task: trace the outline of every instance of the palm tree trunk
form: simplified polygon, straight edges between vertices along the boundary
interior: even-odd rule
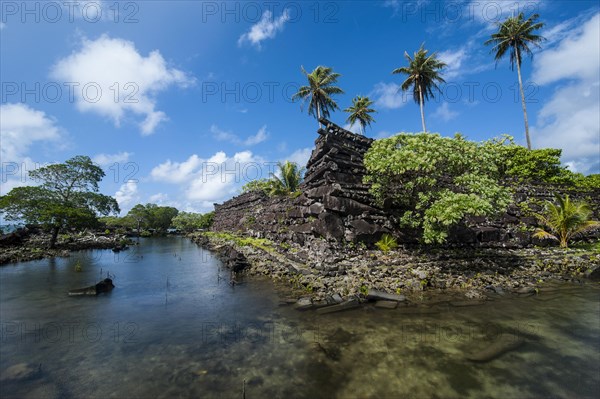
[[[319,125],[320,130],[322,127],[322,125],[320,121],[321,117],[320,106],[318,102],[317,105],[317,117]]]
[[[422,121],[423,132],[427,132],[426,128],[424,114],[424,102],[422,90],[421,85],[419,85],[420,104],[421,117]]]
[[[522,106],[524,114],[525,132],[528,150],[532,149],[530,137],[529,132],[528,118],[527,113],[524,93],[521,74],[519,48],[516,49],[517,55],[517,68],[519,85],[522,103]]]

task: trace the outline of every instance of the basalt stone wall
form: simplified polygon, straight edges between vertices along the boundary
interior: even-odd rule
[[[302,194],[296,198],[286,197],[271,198],[260,192],[245,193],[215,207],[214,231],[236,231],[267,238],[280,242],[292,241],[302,243],[323,237],[332,243],[355,242],[374,243],[385,233],[392,233],[400,242],[414,242],[415,236],[398,227],[394,209],[384,210],[377,205],[369,192],[369,186],[362,182],[366,171],[363,164],[364,155],[372,143],[372,139],[351,133],[324,119],[324,127],[318,131],[319,135],[315,143],[315,147],[307,164],[305,178],[300,188]],[[568,192],[574,198],[586,198],[595,208],[596,217],[600,216],[600,191],[588,192],[564,189],[549,185],[530,185],[521,187],[515,195],[515,204],[509,207],[508,212],[498,218],[473,218],[464,225],[452,229],[449,239],[450,243],[489,246],[521,246],[531,243],[531,232],[525,227],[535,225],[536,221],[531,215],[530,210],[539,211],[539,204],[552,199],[555,192]],[[522,206],[524,202],[532,203],[529,212]]]

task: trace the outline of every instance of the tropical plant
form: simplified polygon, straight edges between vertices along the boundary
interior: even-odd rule
[[[544,214],[535,214],[536,218],[548,229],[546,230],[540,228],[534,233],[534,237],[544,239],[550,239],[558,241],[561,248],[567,248],[570,240],[575,236],[584,232],[600,227],[600,222],[589,220],[592,215],[592,211],[587,203],[583,201],[572,201],[569,197],[569,195],[565,195],[563,199],[559,194],[555,195],[556,203],[547,201]]]
[[[395,249],[398,245],[396,239],[389,234],[384,234],[381,239],[377,242],[375,244],[379,249],[385,253],[389,252],[391,250]]]
[[[308,102],[308,111],[309,115],[315,116],[319,122],[319,127],[321,127],[320,119],[323,117],[328,118],[332,110],[340,109],[331,96],[344,93],[342,89],[334,85],[341,75],[333,72],[332,67],[318,66],[309,74],[302,66],[301,70],[308,80],[308,85],[300,87],[297,93],[292,96],[292,101],[303,100],[304,103]]]
[[[402,74],[407,75],[406,80],[402,83],[401,88],[404,92],[412,89],[414,101],[420,105],[421,117],[423,132],[427,132],[426,127],[424,113],[424,102],[434,95],[433,89],[440,91],[437,83],[445,83],[445,81],[441,76],[440,72],[447,65],[436,57],[437,53],[428,54],[428,50],[424,49],[424,44],[422,44],[418,51],[411,57],[406,51],[404,55],[409,64],[407,67],[401,67],[392,71],[392,74]]]
[[[290,194],[296,192],[302,180],[303,168],[299,168],[295,162],[286,161],[285,163],[278,162],[278,166],[280,177],[275,174],[272,174],[272,185],[270,195],[279,195]]]
[[[182,212],[180,212],[177,216],[172,219],[172,226],[181,231],[188,232],[193,231],[197,229],[207,229],[211,226],[214,216],[214,212],[210,212],[205,214]]]
[[[5,215],[6,220],[23,221],[27,223],[39,224],[51,231],[50,248],[55,246],[59,232],[65,228],[95,227],[98,223],[98,215],[107,215],[119,212],[119,207],[117,202],[114,198],[98,193],[98,184],[105,175],[102,169],[93,163],[88,156],[76,156],[62,163],[52,164],[29,172],[29,176],[35,181],[41,182],[39,186],[14,187],[8,194],[0,197],[0,212]]]
[[[537,21],[539,14],[534,14],[525,20],[522,12],[516,16],[510,17],[498,24],[498,31],[492,34],[490,39],[483,44],[488,45],[493,45],[491,52],[495,53],[496,65],[509,52],[511,70],[514,70],[514,66],[517,66],[518,77],[522,106],[524,115],[525,133],[528,149],[532,148],[531,144],[525,98],[522,80],[521,67],[523,53],[532,56],[534,55],[528,45],[533,45],[539,48],[541,43],[546,39],[544,37],[534,34],[534,31],[541,29],[545,24]]]
[[[469,216],[492,216],[504,211],[512,199],[511,191],[501,184],[500,166],[504,159],[500,151],[494,151],[498,146],[470,141],[459,135],[450,138],[428,133],[411,134],[403,133],[390,138],[376,140],[366,153],[364,162],[367,172],[364,181],[370,185],[370,191],[381,205],[392,206],[400,212],[399,222],[402,226],[422,231],[422,240],[427,243],[442,243],[447,239],[449,228],[465,220]]]
[[[377,112],[377,111],[369,107],[374,103],[368,97],[356,96],[352,101],[352,106],[345,109],[344,112],[348,112],[350,114],[347,119],[347,122],[351,124],[351,126],[358,122],[361,128],[361,134],[365,135],[365,127],[376,120],[369,114]]]
[[[255,192],[263,192],[269,194],[271,190],[274,182],[270,179],[258,179],[256,180],[252,180],[245,184],[242,188],[242,193]]]

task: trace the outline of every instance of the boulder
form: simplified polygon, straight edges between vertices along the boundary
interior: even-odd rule
[[[69,296],[93,296],[97,295],[101,293],[110,292],[114,287],[112,280],[113,279],[107,278],[94,285],[83,288],[71,290],[68,293]]]
[[[367,296],[368,299],[373,300],[382,300],[387,301],[404,302],[407,298],[403,295],[392,294],[380,291],[374,290],[369,290]]]

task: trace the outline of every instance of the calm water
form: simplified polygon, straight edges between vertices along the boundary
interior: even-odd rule
[[[435,306],[415,314],[405,310],[384,310],[367,307],[354,311],[320,316],[313,312],[299,312],[279,304],[285,293],[270,282],[253,279],[233,288],[228,285],[228,273],[213,256],[183,238],[145,239],[138,248],[116,255],[109,251],[84,251],[67,258],[31,262],[0,267],[0,304],[2,331],[0,351],[0,368],[3,378],[0,396],[26,398],[152,398],[241,398],[244,379],[247,398],[454,398],[600,397],[600,290],[590,285],[523,299],[497,301],[474,307]],[[485,349],[498,339],[525,339],[524,345],[486,363],[471,363],[465,356]],[[111,294],[82,298],[67,297],[67,290],[94,284],[108,273],[114,276],[115,289]],[[20,363],[42,365],[38,378],[23,382],[6,381],[6,369]],[[84,272],[74,272],[76,261],[82,264]]]

